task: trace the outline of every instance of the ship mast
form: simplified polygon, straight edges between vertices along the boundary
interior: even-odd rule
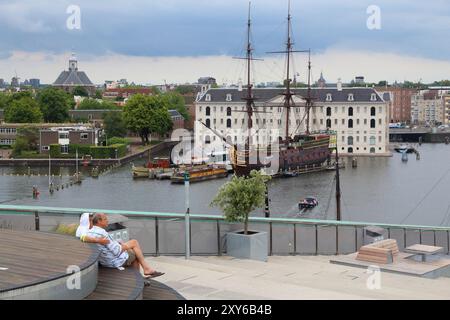
[[[286,49],[287,59],[287,71],[286,86],[284,106],[286,109],[286,131],[285,135],[286,139],[285,140],[286,144],[288,144],[289,136],[289,119],[291,103],[292,95],[290,88],[291,79],[290,78],[290,59],[292,51],[292,47],[293,45],[291,39],[291,23],[290,4],[290,0],[288,2],[288,16],[287,41],[286,45],[287,51]]]
[[[306,103],[306,134],[309,135],[310,133],[310,109],[312,105],[311,88],[311,53],[309,49],[308,56],[308,85]]]
[[[246,108],[248,119],[247,127],[248,131],[247,133],[246,150],[250,150],[250,138],[251,130],[253,126],[253,120],[252,122],[254,99],[252,90],[251,75],[251,66],[252,54],[253,48],[252,50],[250,35],[251,37],[251,1],[249,1],[248,17],[247,32],[247,47],[246,51],[247,71],[247,95],[244,99],[246,100]],[[246,156],[246,164],[248,164],[247,160]]]

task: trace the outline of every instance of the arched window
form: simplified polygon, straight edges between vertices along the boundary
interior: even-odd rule
[[[375,119],[371,119],[370,126],[370,128],[375,128],[376,127],[376,123]]]
[[[347,141],[347,145],[353,145],[353,137],[352,136],[348,136]]]
[[[376,108],[375,107],[371,107],[371,116],[375,116],[376,114]]]
[[[353,107],[349,107],[348,112],[348,116],[353,116]]]
[[[210,136],[208,135],[206,136],[205,137],[205,144],[210,144],[211,142]]]
[[[206,116],[210,116],[210,111],[211,111],[209,106],[207,107],[206,108]]]
[[[353,148],[351,147],[348,148],[348,153],[353,153]]]
[[[370,153],[375,153],[376,152],[374,147],[370,148]]]
[[[353,128],[353,121],[354,120],[350,119],[348,121],[348,128]]]
[[[331,119],[327,119],[326,122],[326,126],[327,128],[331,128]]]
[[[369,144],[371,145],[375,145],[376,143],[376,137],[375,136],[371,136],[369,140]]]
[[[210,128],[210,119],[206,119],[206,127]]]
[[[227,128],[231,128],[231,119],[227,119]]]
[[[329,116],[331,116],[331,107],[327,107],[326,111],[326,115]]]
[[[231,107],[227,107],[227,116],[231,116]]]

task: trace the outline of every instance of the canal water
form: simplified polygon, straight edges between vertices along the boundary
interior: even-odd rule
[[[416,160],[415,154],[409,154],[409,162],[402,162],[400,154],[394,153],[392,157],[384,158],[366,157],[358,159],[358,167],[353,169],[346,158],[347,166],[341,172],[342,202],[342,220],[354,221],[415,224],[421,225],[450,226],[450,146],[443,144],[424,144],[418,148],[422,159]],[[48,172],[48,168],[0,168],[0,203],[7,204],[106,209],[180,213],[184,213],[184,185],[172,185],[169,181],[149,180],[145,179],[133,180],[131,174],[131,163],[102,174],[99,178],[90,178],[88,170],[82,169],[86,177],[81,185],[70,186],[51,195],[48,191],[48,177],[42,176]],[[269,183],[270,208],[272,217],[295,217],[325,219],[335,219],[335,172],[322,172],[302,175],[294,178],[274,179]],[[208,206],[217,191],[229,178],[191,184],[191,213],[221,215],[220,209]],[[73,174],[75,168],[51,168],[55,184],[65,184],[70,181],[69,175]],[[316,196],[319,200],[319,206],[307,212],[300,213],[297,206],[298,201],[305,196]],[[35,184],[41,193],[38,199],[32,199],[32,188]],[[254,211],[253,216],[264,216],[263,209]],[[34,176],[22,176],[29,173]]]

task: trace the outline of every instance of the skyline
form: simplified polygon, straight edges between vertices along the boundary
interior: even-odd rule
[[[81,70],[86,71],[93,82],[99,84],[107,80],[126,78],[137,83],[179,83],[192,82],[202,76],[214,76],[220,84],[225,82],[234,83],[244,77],[242,61],[233,61],[232,56],[241,55],[244,49],[248,1],[244,0],[218,1],[154,1],[150,3],[137,0],[131,0],[125,8],[118,0],[109,1],[107,8],[102,2],[79,1],[81,29],[68,30],[66,24],[70,14],[65,11],[74,3],[64,0],[57,3],[47,0],[37,4],[28,0],[4,1],[0,2],[0,26],[5,32],[0,33],[0,78],[10,79],[16,72],[22,79],[39,78],[45,83],[52,83],[63,69],[67,69],[67,61],[72,50],[76,52]],[[369,30],[366,24],[371,14],[367,11],[371,1],[348,1],[342,4],[329,1],[293,0],[292,5],[293,31],[297,49],[312,48],[313,78],[318,80],[321,70],[328,82],[336,82],[340,77],[345,83],[362,74],[368,82],[386,80],[390,82],[406,80],[428,82],[447,79],[450,72],[450,62],[444,59],[450,54],[450,45],[439,38],[450,21],[450,9],[444,6],[445,2],[440,0],[425,4],[415,1],[377,1],[381,17],[379,30]],[[255,83],[283,80],[284,58],[277,56],[267,57],[266,52],[282,49],[285,36],[287,4],[266,0],[252,0],[253,41],[256,57],[265,58],[264,62],[255,62]],[[306,73],[306,57],[298,53],[295,57],[295,71],[300,73],[299,81],[304,81]]]

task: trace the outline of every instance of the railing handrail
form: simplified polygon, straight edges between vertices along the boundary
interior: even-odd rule
[[[122,210],[100,209],[74,208],[51,207],[37,206],[7,205],[0,205],[0,215],[9,214],[32,214],[37,213],[72,214],[79,214],[86,212],[113,214],[118,214],[128,216],[135,216],[151,218],[180,219],[184,219],[185,214],[181,213],[168,213],[156,212],[134,211]],[[414,229],[442,231],[450,231],[450,227],[432,226],[409,225],[391,224],[372,222],[339,221],[333,220],[306,219],[288,218],[276,218],[254,217],[250,217],[248,222],[261,223],[284,224],[297,224],[312,225],[361,227],[368,226],[376,226],[395,229]],[[210,215],[190,214],[190,219],[195,220],[217,220],[226,222],[225,217],[218,215]]]

